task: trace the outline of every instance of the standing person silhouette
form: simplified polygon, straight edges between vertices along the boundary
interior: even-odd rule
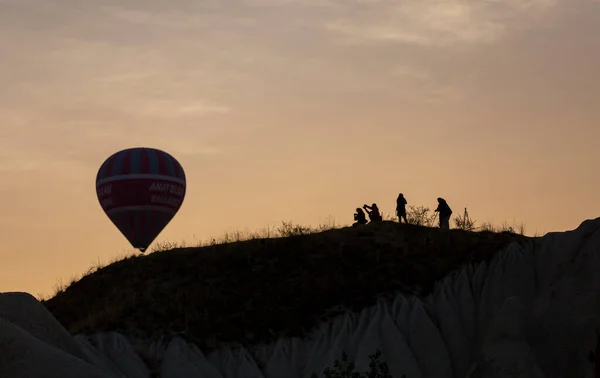
[[[409,223],[407,222],[406,213],[406,207],[407,201],[403,195],[403,193],[400,193],[396,201],[396,211],[398,218],[398,219],[401,224],[403,218],[405,223]]]

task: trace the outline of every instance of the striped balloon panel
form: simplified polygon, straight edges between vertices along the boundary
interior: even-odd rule
[[[179,162],[169,154],[163,151],[152,148],[139,147],[135,148],[124,149],[110,156],[101,166],[98,171],[96,179],[97,184],[101,184],[108,179],[124,175],[158,175],[170,177],[181,182],[185,182],[185,173]]]
[[[156,238],[173,218],[176,213],[165,211],[161,208],[146,207],[148,208],[138,207],[140,208],[124,209],[109,213],[108,216],[113,223],[127,239],[134,248],[145,250]]]
[[[165,210],[177,212],[182,205],[186,192],[186,186],[165,176],[153,175],[142,177],[135,177],[124,176],[106,181],[102,184],[97,186],[97,193],[99,202],[103,209],[107,214],[116,209],[143,206],[151,206],[163,208]]]

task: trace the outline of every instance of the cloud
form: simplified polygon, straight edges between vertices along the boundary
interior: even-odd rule
[[[401,64],[393,67],[389,72],[390,83],[400,88],[398,90],[411,97],[418,97],[419,100],[429,103],[453,101],[463,101],[467,96],[465,90],[450,82],[441,75],[420,66],[405,64]]]
[[[227,7],[218,7],[211,9],[203,9],[195,11],[191,9],[184,11],[170,9],[166,10],[142,10],[138,8],[131,9],[121,8],[113,8],[113,16],[115,20],[123,21],[129,24],[138,25],[143,25],[162,28],[186,30],[203,29],[210,30],[213,32],[217,29],[225,29],[229,27],[234,27],[253,26],[258,22],[254,17],[244,15],[228,14],[224,14]]]
[[[179,138],[176,136],[169,138],[162,138],[148,139],[148,144],[168,151],[174,155],[181,156],[212,156],[224,154],[226,150],[222,147],[207,145],[202,142],[200,137],[196,138],[186,137],[188,138]]]
[[[429,81],[431,78],[431,73],[426,70],[412,66],[406,65],[398,65],[394,67],[390,71],[391,76],[404,78],[421,81]]]
[[[338,17],[325,23],[324,29],[338,36],[339,41],[346,44],[380,44],[399,43],[429,46],[442,46],[457,43],[490,43],[498,40],[513,30],[527,27],[532,20],[554,8],[559,0],[491,0],[485,1],[455,0],[408,0],[400,2],[384,0],[347,0],[348,7],[360,5],[363,9],[354,13],[349,17]]]
[[[444,69],[437,59],[402,57],[391,51],[383,58],[369,51],[331,48],[326,36],[343,43],[362,44],[441,46],[457,43],[475,44],[493,42],[541,17],[554,8],[559,0],[348,0],[176,0],[173,4],[156,0],[122,2],[115,0],[96,2],[21,0],[2,0],[3,10],[0,14],[0,58],[10,74],[0,77],[0,98],[3,128],[0,135],[34,127],[70,137],[92,138],[77,130],[87,127],[92,133],[107,132],[129,133],[136,136],[144,131],[193,124],[197,127],[212,127],[210,122],[196,122],[200,118],[223,116],[243,107],[244,101],[255,101],[257,92],[272,93],[287,88],[314,90],[315,85],[328,86],[327,90],[340,93],[393,93],[404,91],[432,98],[447,96],[458,99],[460,91],[442,74],[434,75],[420,66]],[[391,68],[398,60],[404,63]],[[69,142],[61,139],[64,148]]]
[[[0,173],[5,173],[16,174],[40,169],[44,164],[49,162],[47,154],[43,151],[29,148],[25,140],[13,136],[11,137],[0,138]],[[12,180],[7,180],[3,185],[8,185],[16,178],[12,176]]]
[[[362,44],[372,42],[380,43],[393,42],[397,42],[424,45],[430,45],[431,41],[428,37],[412,32],[399,29],[395,27],[383,26],[371,26],[365,27],[364,23],[359,23],[345,19],[339,19],[325,24],[325,29],[341,36],[339,40],[345,44]]]
[[[154,116],[185,117],[189,116],[196,117],[212,114],[221,114],[230,112],[230,108],[226,106],[210,104],[204,101],[183,101],[175,99],[142,99],[136,103],[128,104],[122,110],[130,110],[141,116]]]
[[[17,161],[13,160],[15,156],[8,158],[4,156],[0,156],[0,173],[5,174],[15,173],[20,172],[33,171],[39,168],[42,164],[44,160],[29,160],[22,158]]]
[[[239,0],[242,4],[253,7],[287,7],[291,6],[307,8],[311,8],[315,7],[320,8],[339,8],[341,3],[337,0]]]

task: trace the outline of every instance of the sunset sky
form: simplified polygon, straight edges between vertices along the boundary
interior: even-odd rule
[[[436,197],[445,197],[457,216],[467,207],[471,216],[481,222],[524,222],[529,234],[573,229],[586,219],[600,217],[599,139],[600,135],[600,1],[596,0],[123,0],[0,0],[0,243],[0,291],[27,291],[34,295],[51,293],[57,282],[81,274],[93,264],[133,250],[101,210],[95,193],[96,170],[109,155],[125,147],[148,146],[165,150],[178,159],[187,173],[188,193],[180,211],[155,242],[206,239],[234,230],[257,230],[284,220],[315,225],[329,217],[350,224],[355,208],[375,201],[385,213],[393,213],[397,194],[403,191],[410,205],[436,206]]]

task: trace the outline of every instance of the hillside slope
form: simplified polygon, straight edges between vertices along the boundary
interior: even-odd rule
[[[436,229],[388,222],[372,225],[326,231],[316,234],[274,239],[260,239],[200,248],[183,248],[125,259],[88,275],[44,303],[47,309],[73,334],[118,331],[130,337],[155,338],[181,335],[206,350],[232,342],[248,345],[269,342],[284,336],[301,336],[323,321],[338,314],[332,309],[342,307],[359,310],[374,303],[379,295],[399,291],[409,291],[422,295],[429,293],[434,283],[464,264],[489,261],[497,251],[511,242],[525,243],[529,238],[509,233],[475,232]]]

